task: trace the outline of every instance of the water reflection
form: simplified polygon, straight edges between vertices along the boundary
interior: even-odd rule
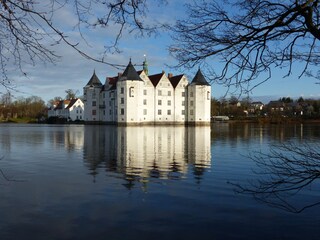
[[[181,126],[157,127],[152,126],[136,127],[91,126],[90,126],[86,126],[84,137],[84,159],[92,175],[95,176],[99,173],[100,169],[104,169],[124,174],[128,183],[127,188],[135,181],[146,181],[150,178],[173,179],[179,179],[185,177],[191,165],[195,175],[202,175],[205,169],[210,167],[211,158],[210,145],[210,127],[185,127]]]
[[[319,139],[320,135],[320,125],[316,124],[285,124],[287,125],[279,124],[271,124],[267,125],[252,123],[216,123],[211,126],[212,129],[211,132],[212,141],[228,142],[231,145],[235,146],[240,143],[241,144],[250,143],[254,142],[255,143],[259,142],[260,144],[267,143],[271,140],[279,142],[284,142],[291,139],[295,139],[297,141],[302,141],[305,139]]]

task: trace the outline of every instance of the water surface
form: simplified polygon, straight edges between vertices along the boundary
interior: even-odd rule
[[[205,127],[150,127],[131,127],[67,125],[26,125],[4,124],[0,125],[0,168],[5,175],[0,175],[0,239],[164,239],[318,239],[320,232],[320,206],[315,206],[298,214],[282,210],[257,201],[250,195],[236,193],[234,183],[244,184],[258,177],[252,172],[257,167],[252,160],[247,157],[248,153],[259,150],[268,151],[270,144],[291,141],[298,143],[315,143],[320,141],[320,127],[316,125],[293,125],[283,126],[277,125],[233,124],[223,123]],[[319,181],[315,183],[296,197],[296,203],[302,205],[310,201],[320,200]]]

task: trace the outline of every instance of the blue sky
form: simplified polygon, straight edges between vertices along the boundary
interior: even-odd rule
[[[14,81],[17,87],[13,95],[16,97],[21,96],[26,97],[34,95],[43,98],[46,102],[56,96],[65,97],[65,89],[72,89],[79,92],[82,96],[82,89],[90,78],[94,70],[103,83],[106,77],[117,75],[119,70],[100,63],[97,63],[83,58],[72,49],[67,46],[62,44],[55,48],[58,55],[63,56],[60,60],[54,64],[49,64],[38,63],[34,66],[25,63],[22,67],[27,73],[28,78],[24,77],[13,65],[9,70],[9,75]],[[169,34],[161,31],[159,35],[141,38],[125,33],[122,38],[119,45],[121,53],[107,55],[107,61],[117,64],[125,65],[132,59],[133,64],[142,64],[146,54],[149,65],[149,74],[156,74],[163,70],[167,73],[171,72],[175,74],[187,73],[190,82],[198,67],[187,72],[178,71],[167,67],[177,63],[170,55],[168,51],[168,47],[171,41]],[[273,72],[272,78],[252,91],[250,97],[254,100],[260,100],[264,102],[281,97],[288,97],[297,98],[302,95],[305,98],[320,98],[320,85],[315,84],[316,80],[311,78],[302,77],[299,79],[297,74],[284,78],[285,73],[278,70]],[[83,50],[96,57],[102,51],[105,44],[114,37],[115,30],[113,28],[107,29],[98,28],[93,30],[85,30],[84,33],[90,46],[87,45],[82,41],[80,45]],[[183,7],[181,5],[181,1],[175,0],[173,1],[168,1],[168,5],[164,6],[154,5],[149,6],[150,14],[146,20],[152,22],[152,18],[160,21],[173,22],[178,18],[184,15]],[[77,22],[73,15],[68,9],[64,9],[59,12],[59,17],[55,24],[63,29],[67,32],[71,39],[79,40],[79,34],[71,28]],[[216,98],[220,98],[226,94],[228,88],[212,83],[212,95]],[[135,67],[137,70],[141,69],[140,65]],[[213,61],[214,62],[210,63],[214,65],[218,63]]]

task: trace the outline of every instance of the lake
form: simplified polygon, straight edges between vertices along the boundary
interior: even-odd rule
[[[320,142],[320,125],[305,124],[289,125],[271,125],[216,123],[209,127],[158,126],[128,127],[81,125],[46,125],[0,124],[0,207],[1,211],[0,226],[0,239],[117,239],[121,240],[130,239],[257,239],[320,239],[320,205],[316,205],[298,213],[279,208],[280,205],[267,203],[251,194],[239,193],[239,186],[245,186],[260,179],[259,168],[254,160],[248,156],[260,151],[268,153],[271,145],[289,142],[299,145],[307,143],[312,145]],[[288,194],[288,201],[298,208],[315,203],[320,201],[320,184],[318,178],[312,183],[292,196]]]

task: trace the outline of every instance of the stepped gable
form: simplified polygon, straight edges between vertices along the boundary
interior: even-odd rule
[[[165,73],[164,72],[162,73],[149,76],[150,81],[151,81],[154,86],[155,87],[156,87],[162,77]]]
[[[210,86],[210,85],[206,80],[203,75],[200,69],[200,67],[197,72],[190,85],[205,85]]]
[[[96,76],[95,71],[94,71],[92,76],[86,86],[95,87],[93,86],[98,86],[98,87],[102,86],[102,84],[98,77]]]
[[[130,60],[128,65],[120,78],[120,81],[124,81],[128,80],[135,81],[143,81],[138,74],[131,62],[131,60]]]
[[[173,87],[173,88],[177,88],[175,87],[177,86],[184,75],[182,73],[181,75],[173,76],[169,78],[169,80],[171,83]]]

